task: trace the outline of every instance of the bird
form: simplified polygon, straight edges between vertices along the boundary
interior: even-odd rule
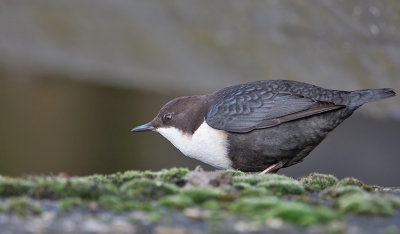
[[[219,169],[233,169],[245,172],[275,173],[279,170],[299,163],[334,129],[363,104],[392,97],[397,94],[390,88],[370,89],[351,91],[330,90],[306,83],[288,80],[261,80],[227,87],[209,94],[178,97],[165,104],[153,120],[145,124],[132,128],[132,132],[154,131],[159,133],[167,139],[186,156],[196,159]]]

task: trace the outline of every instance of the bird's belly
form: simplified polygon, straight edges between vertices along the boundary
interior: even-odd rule
[[[345,110],[339,110],[289,122],[269,128],[255,130],[248,133],[228,133],[229,151],[228,155],[232,162],[232,167],[242,171],[252,172],[263,171],[271,165],[281,161],[287,161],[284,167],[290,166],[302,161],[326,136],[332,130],[351,114]]]

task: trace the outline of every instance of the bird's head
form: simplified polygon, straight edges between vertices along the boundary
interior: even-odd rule
[[[150,122],[136,127],[131,130],[133,132],[154,131],[158,131],[161,129],[175,128],[178,129],[184,133],[193,133],[201,123],[203,123],[206,112],[206,104],[204,100],[204,96],[186,96],[182,97],[179,97],[172,100],[163,106],[155,118]]]

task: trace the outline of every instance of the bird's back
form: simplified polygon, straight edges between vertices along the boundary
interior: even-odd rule
[[[207,116],[207,122],[211,126],[228,132],[229,156],[233,163],[232,167],[244,171],[260,171],[280,161],[286,161],[285,168],[302,161],[326,136],[330,132],[353,113],[362,104],[391,97],[396,94],[390,89],[377,89],[350,91],[331,90],[300,82],[281,80],[270,80],[248,83],[223,89],[214,94],[217,97]],[[240,132],[240,127],[246,130]]]

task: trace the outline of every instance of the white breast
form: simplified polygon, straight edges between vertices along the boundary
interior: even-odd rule
[[[228,147],[227,136],[225,132],[221,130],[217,130],[212,128],[204,121],[195,132],[194,135],[186,134],[177,128],[173,127],[163,128],[158,128],[155,130],[166,138],[177,148],[186,156],[191,157],[218,168],[223,169],[231,169],[232,162],[228,157]]]

